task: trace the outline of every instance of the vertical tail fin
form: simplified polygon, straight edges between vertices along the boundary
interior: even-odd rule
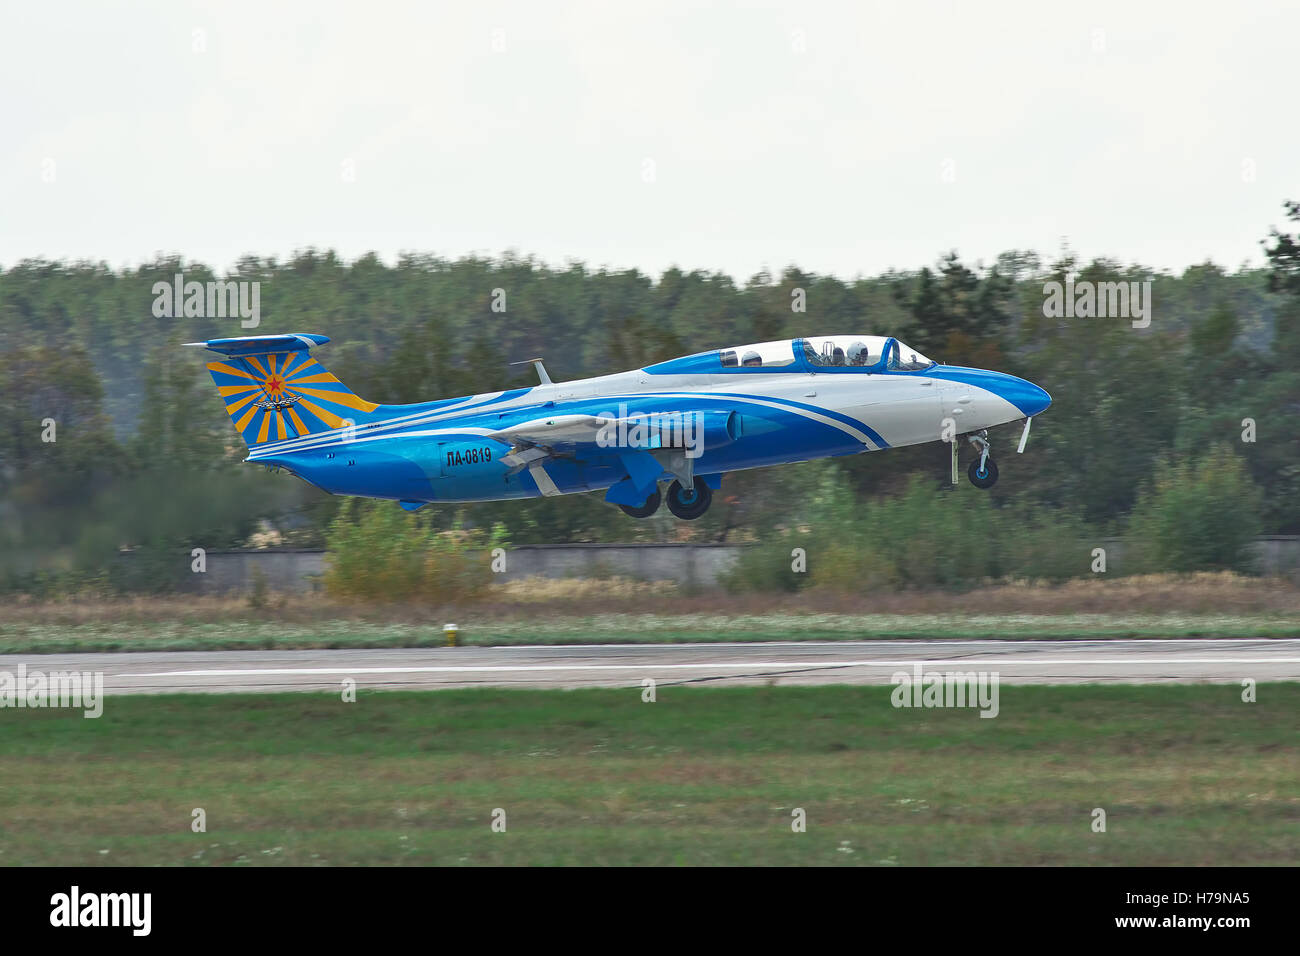
[[[209,349],[222,355],[223,359],[206,364],[233,423],[250,449],[255,445],[338,429],[368,421],[378,405],[361,399],[312,357],[309,350],[330,340],[326,336],[298,333],[230,338],[185,344]]]

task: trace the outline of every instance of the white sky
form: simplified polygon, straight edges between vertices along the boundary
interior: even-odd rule
[[[334,248],[350,260],[373,249],[390,262],[400,251],[497,254],[509,248],[557,264],[569,259],[657,274],[669,265],[725,271],[741,279],[789,264],[846,277],[928,264],[953,247],[969,262],[1024,247],[1053,258],[1065,241],[1084,258],[1102,255],[1176,271],[1209,258],[1229,268],[1263,259],[1258,241],[1283,220],[1282,200],[1300,197],[1300,127],[1294,113],[1300,4],[1289,2],[877,2],[641,3],[371,2],[71,3],[7,0],[0,14],[0,266],[28,257],[87,258],[132,266],[163,251],[227,268],[243,253],[283,256],[307,246]]]

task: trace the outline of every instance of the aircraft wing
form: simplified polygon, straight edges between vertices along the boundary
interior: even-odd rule
[[[554,416],[521,423],[492,433],[488,437],[517,444],[530,445],[580,444],[596,444],[601,429],[613,423],[617,428],[617,419],[575,414]]]
[[[644,443],[633,446],[618,444],[617,437],[638,424],[638,420],[573,414],[535,419],[493,432],[486,436],[511,443],[511,451],[502,459],[514,473],[557,457],[575,457],[579,446],[599,446],[602,453],[619,460],[628,474],[627,483],[636,490],[623,493],[630,500],[643,501],[648,489],[653,489],[655,481],[665,470],[690,484],[693,473],[693,459],[674,446],[680,444],[680,432],[674,434],[672,429],[650,429],[644,433]],[[615,501],[621,492],[613,492]]]
[[[512,444],[516,449],[545,448],[554,453],[561,447],[571,453],[576,446],[593,445],[605,449],[607,454],[616,455],[628,450],[645,452],[686,447],[687,433],[681,418],[667,419],[660,423],[647,424],[645,416],[624,418],[575,414],[549,416],[520,423],[489,433],[488,437]]]
[[[511,467],[511,474],[556,457],[574,457],[578,445],[598,445],[600,431],[611,419],[588,415],[571,414],[551,416],[519,423],[491,433],[487,436],[511,444],[511,450],[502,460]]]

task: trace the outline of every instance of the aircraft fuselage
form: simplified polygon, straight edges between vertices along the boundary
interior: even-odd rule
[[[794,361],[775,367],[716,364],[721,350],[616,374],[415,405],[378,406],[354,425],[252,445],[247,461],[281,466],[331,493],[400,500],[410,507],[422,502],[469,502],[567,494],[606,489],[632,479],[642,489],[675,475],[707,476],[713,488],[726,472],[940,441],[1032,416],[1051,404],[1047,392],[1024,380],[998,372],[933,364],[921,369],[842,365],[817,365],[807,340],[791,340]],[[635,472],[647,453],[662,462],[678,457],[652,478]],[[600,422],[608,423],[603,436],[590,432]],[[680,433],[663,424],[682,421]]]

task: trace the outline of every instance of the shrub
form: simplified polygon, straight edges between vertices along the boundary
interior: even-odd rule
[[[497,528],[490,534],[458,528],[439,533],[423,514],[405,512],[392,502],[357,501],[353,516],[342,512],[331,525],[327,536],[328,566],[323,582],[328,593],[336,597],[369,601],[419,601],[433,603],[463,603],[481,599],[492,582],[490,563],[491,548],[504,544],[504,535]]]
[[[1261,529],[1261,497],[1242,460],[1227,446],[1217,445],[1204,456],[1160,465],[1153,481],[1140,495],[1129,524],[1130,569],[1141,572],[1186,572],[1202,570],[1233,570],[1247,572],[1253,570],[1252,542]]]
[[[965,484],[955,489],[937,488],[932,480],[913,476],[902,494],[865,501],[857,498],[846,480],[835,470],[828,470],[808,498],[803,522],[747,550],[723,583],[731,590],[793,590],[811,586],[845,593],[884,588],[962,588],[1001,578],[1062,579],[1089,572],[1089,555],[1081,522],[1073,516],[1016,506],[996,507],[986,493]],[[791,550],[803,547],[807,556],[807,573],[793,571]]]

